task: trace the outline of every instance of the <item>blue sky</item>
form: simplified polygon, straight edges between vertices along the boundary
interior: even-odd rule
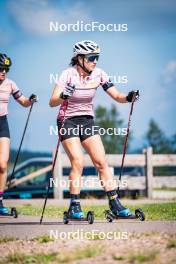
[[[8,54],[12,59],[13,65],[8,77],[15,81],[24,94],[28,96],[32,93],[37,93],[40,100],[34,107],[23,148],[32,150],[51,151],[55,147],[57,138],[49,135],[49,125],[54,125],[58,109],[49,108],[48,103],[53,87],[49,82],[49,73],[59,73],[66,68],[72,55],[72,47],[75,42],[84,39],[90,39],[99,43],[102,51],[98,67],[102,68],[110,75],[128,75],[128,85],[121,84],[117,85],[118,90],[126,92],[132,89],[141,89],[141,99],[135,106],[132,123],[133,137],[134,135],[133,148],[141,146],[150,119],[154,118],[167,135],[171,135],[176,132],[176,128],[174,120],[175,100],[176,89],[175,85],[176,77],[176,51],[175,47],[176,39],[176,2],[161,0],[146,1],[134,0],[100,1],[96,0],[84,1],[62,1],[32,0],[21,1],[1,0],[0,5],[1,14],[0,19],[0,51]],[[63,24],[75,23],[79,20],[85,22],[97,21],[104,24],[113,23],[128,24],[128,31],[124,32],[49,32],[49,21],[56,21]],[[28,109],[24,109],[11,99],[9,106],[9,121],[13,148],[17,148],[23,131]],[[95,107],[99,104],[109,107],[113,100],[100,88],[97,93],[95,100]],[[129,109],[129,105],[116,104],[122,116],[127,122]]]

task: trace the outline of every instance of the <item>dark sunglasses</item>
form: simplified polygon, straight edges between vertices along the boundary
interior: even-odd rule
[[[99,55],[86,55],[85,58],[90,62],[94,62],[95,60],[98,61],[99,57]]]
[[[6,73],[9,72],[9,68],[1,68],[0,66],[0,72],[3,72],[5,70]]]

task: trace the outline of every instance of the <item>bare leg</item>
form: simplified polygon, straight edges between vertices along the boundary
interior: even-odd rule
[[[81,179],[83,168],[83,154],[82,152],[80,139],[78,137],[74,137],[64,140],[62,143],[65,150],[70,160],[71,164],[71,171],[69,176],[70,184],[70,193],[73,194],[79,194],[80,192],[80,187]]]
[[[10,139],[5,137],[1,137],[3,138],[0,138],[0,192],[4,192],[5,187],[7,178],[7,165],[9,157],[10,141]]]
[[[71,197],[70,206],[68,212],[70,217],[73,218],[82,218],[84,217],[84,213],[82,211],[80,204],[80,195],[81,179],[83,168],[83,156],[82,152],[80,139],[77,137],[72,137],[74,138],[67,139],[63,141],[63,146],[70,160],[71,164],[71,171],[69,176],[70,184],[70,199]]]
[[[0,140],[0,213],[4,214],[8,213],[8,209],[7,208],[3,206],[3,195],[5,188],[7,177],[7,165],[9,157],[10,141],[10,139],[6,137],[1,137]]]
[[[93,163],[97,169],[99,173],[101,181],[103,182],[105,191],[108,191],[116,188],[114,184],[113,183],[113,175],[107,163],[105,153],[104,147],[102,143],[101,137],[99,135],[95,135],[88,138],[82,142],[83,147],[84,147],[90,156],[92,160]]]
[[[99,135],[95,135],[88,138],[82,142],[82,144],[89,154],[100,175],[100,179],[103,180],[103,186],[105,190],[109,200],[109,206],[111,210],[114,214],[120,215],[123,217],[125,217],[131,214],[129,210],[122,206],[118,198],[116,190],[116,187],[113,181],[113,176],[110,170],[105,157],[105,151],[101,139]]]

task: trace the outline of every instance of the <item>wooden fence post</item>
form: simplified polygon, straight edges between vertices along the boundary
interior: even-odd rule
[[[147,196],[148,198],[152,198],[153,188],[153,171],[152,156],[153,150],[152,152],[152,147],[148,147],[146,150],[145,155],[146,153],[146,182]]]

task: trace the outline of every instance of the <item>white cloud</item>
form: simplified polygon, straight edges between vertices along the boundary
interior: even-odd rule
[[[168,62],[165,67],[163,71],[163,74],[164,84],[168,85],[171,84],[175,83],[176,79],[176,60],[172,60]]]
[[[32,34],[45,35],[49,33],[49,21],[56,21],[59,23],[76,23],[77,20],[82,20],[86,21],[90,19],[86,9],[83,4],[79,2],[71,6],[65,10],[61,9],[58,5],[53,7],[50,2],[46,0],[38,0],[40,1],[33,0],[21,1],[23,0],[12,1],[14,0],[9,0],[8,5],[9,12],[11,16],[20,28],[22,28],[26,32]]]

